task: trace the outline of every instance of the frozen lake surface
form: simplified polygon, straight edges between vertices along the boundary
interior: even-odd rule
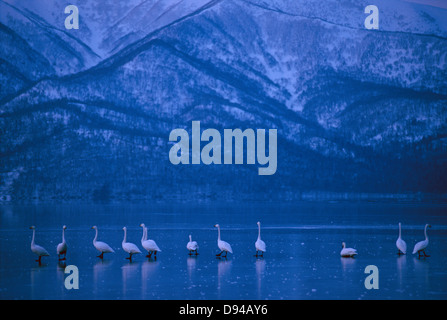
[[[310,203],[155,204],[48,204],[6,205],[0,206],[0,299],[8,299],[260,299],[447,299],[447,208],[446,204],[336,203]],[[121,248],[124,225],[128,228],[127,240],[136,244],[143,251],[140,241],[142,235],[141,222],[147,225],[149,238],[155,240],[162,251],[155,260],[148,260],[143,254],[135,255],[132,262],[125,259],[128,255]],[[65,234],[68,246],[66,265],[76,265],[79,270],[79,290],[67,290],[64,285],[64,266],[57,261],[56,246],[61,240],[61,231],[64,224],[68,227]],[[423,228],[427,222],[433,226],[427,231],[431,242],[426,253],[432,256],[424,259],[411,254],[414,244],[424,239]],[[90,228],[97,224],[99,231],[98,240],[107,242],[116,251],[100,260],[92,242],[95,232]],[[35,262],[36,257],[30,250],[32,231],[30,225],[36,225],[36,243],[46,248],[52,256],[42,258],[42,266]],[[367,275],[364,271],[367,265],[376,265],[379,271],[379,290],[367,290],[363,284]],[[230,243],[234,252],[225,259],[216,259],[218,251],[216,222],[220,224],[222,239]],[[266,242],[267,250],[263,258],[256,258],[254,244],[257,238],[257,220],[262,222],[262,239]],[[402,223],[402,237],[408,244],[407,256],[397,256],[398,222]],[[354,259],[340,257],[341,241],[358,250],[358,256]],[[189,233],[200,245],[198,257],[190,257],[186,248]]]

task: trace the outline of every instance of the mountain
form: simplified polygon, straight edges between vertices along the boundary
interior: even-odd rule
[[[64,15],[51,19],[50,9],[43,18],[43,11],[2,2],[15,16],[2,16],[1,84],[0,197],[4,200],[33,199],[300,199],[306,194],[324,192],[349,193],[427,193],[444,194],[447,190],[447,79],[446,74],[447,30],[445,9],[398,1],[376,1],[380,11],[380,30],[366,30],[364,25],[366,1],[251,1],[216,1],[135,1],[105,10],[89,1],[79,1],[80,18],[86,28],[76,36],[62,28]],[[191,121],[200,120],[202,128],[278,129],[278,170],[273,176],[259,176],[255,165],[172,165],[169,160],[169,132],[177,127],[191,131]],[[63,12],[59,4],[48,8]],[[28,40],[27,33],[40,39]]]

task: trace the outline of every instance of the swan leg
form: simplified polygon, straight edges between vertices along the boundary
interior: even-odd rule
[[[424,257],[430,257],[430,255],[428,255],[425,253],[425,249],[423,250],[422,251],[424,255]]]
[[[130,252],[129,257],[125,258],[128,259],[130,262],[132,259],[132,252],[131,254]]]
[[[215,255],[218,257],[220,257],[224,251],[222,251],[218,254]]]
[[[227,251],[225,251],[225,256],[222,257],[227,258]]]
[[[195,251],[195,255],[198,255],[197,248]]]
[[[100,252],[102,253],[96,257],[100,257],[98,258],[103,259],[103,256],[104,252]]]

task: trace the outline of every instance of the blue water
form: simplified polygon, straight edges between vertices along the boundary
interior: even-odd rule
[[[447,206],[442,204],[338,203],[309,203],[155,204],[37,204],[0,206],[0,299],[276,299],[447,299]],[[139,223],[146,223],[149,237],[155,240],[162,251],[155,260],[149,260],[143,255],[135,255],[132,262],[126,261],[127,254],[122,250],[123,226],[128,227],[128,241],[135,243],[143,250],[140,243],[142,232]],[[415,243],[424,239],[423,228],[427,222],[433,226],[429,230],[430,244],[427,250],[428,258],[419,259],[410,253]],[[64,285],[64,265],[76,265],[79,271],[79,289],[67,290]],[[99,229],[98,240],[105,241],[115,249],[115,253],[105,255],[104,260],[97,258],[98,253],[92,243],[94,232],[91,225],[97,225]],[[45,247],[52,256],[43,258],[40,267],[30,249],[32,232],[30,225],[36,225],[36,243]],[[221,225],[222,239],[231,244],[234,254],[229,254],[227,259],[217,259],[217,229],[213,227],[217,222]],[[366,275],[364,271],[367,265],[377,265],[379,272],[379,289],[367,290],[364,285]],[[63,224],[67,225],[66,236],[68,251],[66,264],[58,263],[56,247],[60,241]],[[267,243],[267,251],[262,259],[254,257],[257,234],[257,220],[262,222],[262,239]],[[407,243],[409,254],[398,258],[395,244],[398,234],[398,222],[402,222],[403,238]],[[339,257],[342,240],[359,252],[355,259]],[[199,256],[190,257],[186,248],[189,233],[199,244]]]

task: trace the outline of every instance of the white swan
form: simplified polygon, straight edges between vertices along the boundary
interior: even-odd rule
[[[141,253],[141,252],[138,247],[134,244],[126,241],[127,235],[127,228],[125,227],[123,227],[124,233],[124,237],[122,242],[122,246],[123,250],[129,253],[129,257],[125,258],[130,260],[132,259],[132,255],[135,254]]]
[[[49,254],[47,250],[41,246],[35,244],[35,226],[32,226],[29,228],[33,230],[33,234],[31,244],[31,248],[32,252],[39,256],[38,260],[35,260],[41,264],[41,257],[44,256],[49,256]]]
[[[192,241],[192,237],[193,236],[189,235],[189,242],[188,242],[186,247],[189,251],[189,255],[193,255],[192,254],[194,251],[195,255],[198,255],[198,253],[197,251],[199,247],[197,242],[196,241]]]
[[[399,236],[397,240],[396,241],[396,246],[398,249],[398,255],[405,254],[406,254],[407,247],[406,243],[401,237],[401,224],[399,221]]]
[[[98,234],[98,230],[97,226],[92,226],[91,229],[95,229],[96,230],[96,234],[94,239],[93,242],[94,247],[101,253],[98,257],[101,259],[103,259],[103,254],[106,253],[114,253],[114,250],[107,244],[105,242],[97,241]]]
[[[219,257],[221,256],[223,252],[225,252],[225,256],[222,256],[226,258],[228,252],[233,253],[232,249],[230,244],[226,242],[221,240],[220,235],[220,228],[219,224],[215,224],[217,225],[213,226],[218,228],[218,246],[221,251],[220,253],[215,256]]]
[[[353,257],[358,254],[356,249],[350,248],[346,248],[346,246],[345,242],[342,242],[342,249],[340,253],[341,257]]]
[[[146,257],[151,258],[152,254],[154,254],[154,259],[156,259],[156,253],[161,251],[160,249],[154,240],[149,239],[148,241],[147,236],[147,229],[144,223],[143,223],[139,226],[143,228],[143,235],[141,241],[141,243],[144,249],[148,251],[148,255],[146,255]]]
[[[412,254],[418,253],[418,257],[419,259],[421,255],[421,251],[423,253],[424,257],[428,257],[430,256],[425,253],[425,249],[428,247],[429,241],[427,234],[427,228],[431,228],[431,225],[427,224],[426,223],[424,230],[425,240],[419,242],[415,245]]]
[[[66,256],[67,250],[68,249],[64,234],[66,228],[65,224],[62,228],[62,242],[57,245],[57,252],[59,261],[64,260],[66,260]],[[63,259],[59,256],[64,255]]]
[[[261,224],[258,220],[257,224],[258,226],[258,237],[256,242],[255,243],[256,253],[256,257],[260,256],[263,257],[263,253],[266,252],[266,245],[264,241],[262,240],[261,239]],[[258,254],[259,250],[261,253],[259,256]]]

